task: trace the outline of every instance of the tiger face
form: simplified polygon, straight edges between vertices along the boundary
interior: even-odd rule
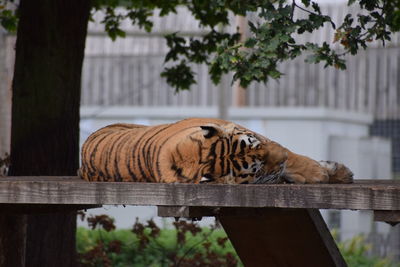
[[[261,172],[267,152],[261,140],[253,133],[232,123],[224,125],[208,124],[209,125],[199,126],[199,130],[182,139],[176,146],[177,150],[171,152],[171,169],[175,170],[175,174],[186,180],[193,178],[193,183],[217,183],[240,184],[253,183],[257,173]]]

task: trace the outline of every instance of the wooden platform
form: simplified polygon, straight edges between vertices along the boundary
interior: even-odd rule
[[[210,185],[142,183],[87,182],[75,177],[8,177],[0,179],[0,213],[39,213],[58,212],[62,210],[87,208],[110,204],[115,205],[121,204],[128,205],[158,206],[159,216],[184,217],[214,216],[218,218],[245,266],[257,267],[274,266],[347,266],[344,261],[318,209],[374,210],[376,220],[395,222],[400,222],[400,181],[388,180],[358,180],[353,184],[340,185],[334,184],[306,185],[283,184],[279,185]]]
[[[336,184],[302,185],[287,184],[275,185],[206,185],[184,184],[128,183],[98,182],[87,182],[75,177],[9,177],[0,179],[0,204],[57,204],[80,205],[103,205],[110,204],[168,206],[227,207],[253,207],[305,208],[332,209],[377,210],[400,210],[400,181],[394,180],[358,180],[353,184]]]

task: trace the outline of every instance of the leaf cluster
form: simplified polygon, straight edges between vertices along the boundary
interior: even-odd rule
[[[18,21],[18,17],[16,13],[17,11],[16,5],[13,0],[0,0],[0,24],[3,28],[9,32],[14,33],[16,32],[17,28]]]
[[[157,13],[162,16],[177,12],[177,6],[185,6],[203,29],[203,35],[196,37],[185,37],[178,32],[170,33],[165,36],[169,51],[165,58],[166,66],[161,75],[177,90],[186,90],[196,83],[195,73],[192,69],[192,64],[208,64],[212,81],[217,85],[224,73],[233,72],[233,80],[239,80],[243,88],[254,82],[267,82],[269,78],[278,79],[284,74],[278,69],[280,62],[293,59],[305,52],[308,56],[306,61],[310,63],[324,63],[325,67],[330,66],[341,69],[346,69],[344,57],[347,54],[356,54],[360,48],[366,49],[369,42],[376,40],[384,43],[390,40],[391,33],[400,30],[400,0],[387,1],[377,0],[348,0],[348,5],[359,5],[362,12],[356,15],[347,14],[337,28],[329,16],[322,14],[319,5],[313,0],[251,0],[247,1],[231,0],[154,0],[92,0],[92,13],[101,10],[105,14],[102,22],[106,31],[112,40],[127,35],[121,27],[121,22],[127,19],[147,32],[151,32],[153,27],[152,17]],[[341,51],[335,51],[329,43],[299,43],[295,36],[307,33],[312,33],[325,25],[329,25],[336,30],[332,41],[341,44]],[[250,11],[258,16],[258,22],[249,21],[250,36],[243,38],[239,32],[230,33],[224,32],[224,28],[231,23],[230,18],[234,15],[246,16]],[[5,6],[14,0],[0,0],[0,22],[3,27],[11,31],[16,30],[17,16]],[[294,16],[300,13],[304,16]]]
[[[341,242],[337,242],[338,247],[340,251],[348,266],[367,267],[373,266],[376,267],[400,267],[399,263],[395,263],[389,258],[381,258],[374,256],[367,256],[369,252],[372,248],[372,245],[367,242],[365,236],[361,235],[357,235],[352,238]],[[332,234],[336,240],[338,236],[338,233],[335,229]]]
[[[167,82],[177,90],[186,90],[196,83],[195,74],[192,69],[191,63],[210,65],[209,71],[212,80],[215,84],[219,83],[223,74],[233,72],[233,80],[240,80],[241,86],[247,87],[253,82],[267,82],[269,78],[278,79],[283,75],[278,68],[281,62],[295,58],[303,53],[307,53],[307,63],[324,63],[325,67],[330,66],[341,69],[346,69],[344,57],[347,54],[356,54],[360,48],[366,48],[369,41],[376,40],[384,42],[390,40],[391,32],[400,29],[399,0],[393,1],[367,0],[348,0],[349,5],[357,3],[365,12],[354,17],[348,14],[337,29],[330,17],[322,13],[318,4],[310,0],[274,0],[231,1],[219,0],[145,1],[126,0],[122,2],[127,11],[125,17],[113,13],[114,8],[121,5],[121,1],[114,0],[111,6],[110,1],[100,0],[97,9],[105,5],[106,16],[104,20],[106,30],[112,39],[125,34],[117,26],[121,19],[127,18],[147,31],[151,31],[153,23],[149,20],[155,9],[159,9],[161,17],[175,11],[178,5],[186,6],[205,31],[203,36],[189,38],[182,36],[177,32],[169,34],[165,36],[169,50],[164,61],[174,63],[165,68],[161,75]],[[332,41],[340,43],[343,48],[340,52],[333,50],[329,43],[318,44],[314,43],[298,43],[295,37],[304,33],[312,33],[326,24],[337,30]],[[240,38],[240,33],[227,33],[223,31],[224,27],[230,23],[229,15],[245,15],[251,12],[256,12],[259,22],[249,22],[250,36],[245,39]],[[294,16],[295,13],[302,13],[306,16]]]

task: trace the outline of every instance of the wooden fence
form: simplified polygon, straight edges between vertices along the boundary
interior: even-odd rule
[[[129,27],[125,21],[123,25],[128,33],[128,37],[113,42],[102,33],[101,25],[94,23],[90,24],[82,80],[83,89],[82,96],[82,104],[88,106],[101,106],[130,105],[142,107],[161,106],[217,106],[222,95],[228,106],[234,105],[229,82],[215,87],[208,77],[208,70],[206,66],[200,65],[195,66],[197,84],[189,91],[176,94],[159,75],[164,67],[164,56],[167,50],[163,34],[179,30],[186,36],[201,36],[204,32],[184,9],[179,9],[177,15],[160,18],[154,15],[154,32],[150,34],[143,33],[136,27]],[[365,51],[360,51],[358,55],[347,58],[347,71],[342,71],[331,68],[324,68],[322,64],[311,65],[304,62],[304,57],[280,64],[280,70],[286,75],[278,81],[273,80],[266,84],[261,83],[253,84],[247,89],[245,102],[247,106],[272,107],[276,106],[327,107],[344,110],[373,113],[377,119],[400,119],[400,113],[400,34],[394,34],[392,42],[383,47],[378,43],[372,43],[370,48]],[[329,27],[325,27],[314,34],[299,37],[301,42],[312,41],[320,43],[324,41],[331,43],[334,31]],[[356,9],[347,10],[346,6],[329,5],[321,7],[323,11],[332,16],[334,21],[340,21],[347,12],[356,13]],[[224,94],[219,93],[220,90],[224,90]]]

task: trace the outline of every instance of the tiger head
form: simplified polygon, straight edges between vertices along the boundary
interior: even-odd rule
[[[220,183],[237,184],[278,182],[284,170],[287,154],[282,146],[265,138],[234,123],[224,124],[226,125],[209,124],[200,126],[201,131],[197,132],[197,135],[189,136],[190,140],[198,144],[198,153],[200,160],[199,162],[204,163],[200,167],[200,179],[199,183]]]
[[[173,166],[178,169],[180,177],[188,178],[180,180],[187,180],[191,177],[195,178],[192,182],[199,183],[217,183],[240,184],[253,183],[257,174],[263,168],[265,159],[269,154],[262,139],[258,138],[256,134],[248,130],[233,123],[229,123],[221,125],[210,123],[198,127],[198,130],[191,133],[186,138],[182,138],[176,146],[176,153],[172,153],[173,161]]]

